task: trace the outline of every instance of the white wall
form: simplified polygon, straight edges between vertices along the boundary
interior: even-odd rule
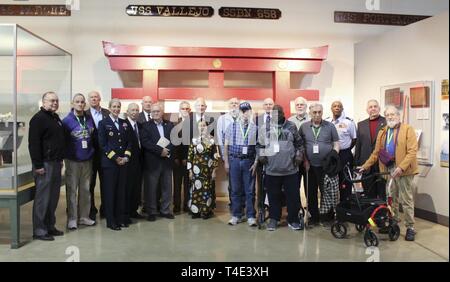
[[[434,164],[427,176],[418,178],[418,189],[416,197],[416,207],[449,217],[449,169],[440,167],[439,162],[439,155],[441,143],[441,107],[440,102],[441,80],[449,78],[449,15],[448,11],[439,15],[405,27],[401,27],[374,38],[366,40],[355,45],[355,93],[354,97],[355,109],[355,115],[357,119],[364,119],[367,115],[364,110],[366,101],[370,98],[380,99],[380,88],[387,85],[424,80],[431,80],[435,82],[435,125]]]

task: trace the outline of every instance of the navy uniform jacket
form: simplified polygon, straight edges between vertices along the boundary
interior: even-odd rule
[[[101,162],[102,167],[117,167],[116,159],[119,157],[131,157],[131,142],[128,141],[129,135],[129,130],[132,130],[128,125],[124,119],[118,119],[119,127],[119,131],[116,127],[110,116],[100,121],[98,127],[98,131],[99,145],[101,149],[102,153],[102,157]]]

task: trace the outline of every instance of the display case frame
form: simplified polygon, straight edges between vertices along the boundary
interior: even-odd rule
[[[32,170],[32,166],[28,151],[28,140],[29,122],[32,116],[40,109],[42,95],[48,91],[54,91],[60,99],[60,106],[58,113],[62,119],[69,112],[72,93],[72,54],[19,25],[8,23],[0,23],[0,73],[2,77],[0,81],[0,134],[0,208],[9,208],[10,212],[11,240],[11,248],[17,248],[21,246],[20,225],[20,207],[34,199],[35,187]],[[24,237],[31,238],[30,234]]]

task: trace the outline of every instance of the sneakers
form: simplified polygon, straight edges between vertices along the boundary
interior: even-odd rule
[[[67,226],[68,229],[71,230],[76,230],[77,228],[77,221],[75,220],[69,220]]]
[[[415,239],[416,231],[412,228],[407,228],[406,234],[405,236],[405,240],[408,241],[414,241]]]
[[[266,229],[269,231],[275,231],[277,227],[278,222],[274,219],[269,219],[269,223],[267,224]]]
[[[248,224],[250,227],[254,227],[258,225],[257,224],[256,218],[248,218]]]
[[[88,218],[82,218],[79,220],[79,224],[81,225],[92,226],[96,224],[96,222],[95,221]]]
[[[288,226],[293,230],[301,230],[300,224],[296,222],[292,222],[294,223],[288,223]]]
[[[240,222],[240,218],[233,216],[228,222],[229,225],[236,225]]]

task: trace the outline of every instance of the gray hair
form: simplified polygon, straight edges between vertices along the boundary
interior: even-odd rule
[[[73,103],[75,100],[75,98],[80,97],[82,97],[84,101],[85,100],[86,100],[84,95],[81,93],[77,93],[73,96],[72,101]]]
[[[131,110],[132,107],[137,107],[139,111],[139,105],[138,104],[133,102],[132,104],[131,102],[128,106],[127,111]]]
[[[49,92],[45,92],[42,97],[42,101],[43,103],[45,99],[48,95],[52,94],[56,95],[56,93],[52,91],[47,91]]]
[[[311,109],[316,107],[320,107],[323,112],[323,105],[321,103],[317,102],[312,102],[314,103],[310,104],[309,109],[310,112],[311,110]]]
[[[398,108],[393,105],[387,105],[385,108],[384,112],[385,116],[388,110],[393,110],[396,115],[399,116],[400,116],[400,112]]]
[[[368,107],[369,103],[374,102],[379,106],[379,102],[375,99],[372,99],[368,100],[366,105],[367,105]]]
[[[191,107],[190,103],[188,101],[184,100],[180,102],[179,105],[180,110],[183,104],[185,104],[189,106],[189,109]]]
[[[301,104],[307,105],[307,100],[303,97],[299,96],[301,97],[297,97],[294,101],[296,104],[296,101],[300,101],[300,105]]]
[[[121,105],[121,101],[119,99],[115,98],[113,98],[113,99],[109,101],[109,107],[110,109],[114,102],[115,103],[119,103],[120,107]]]

